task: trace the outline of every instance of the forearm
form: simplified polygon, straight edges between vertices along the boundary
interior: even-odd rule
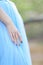
[[[6,11],[2,11],[4,10],[0,8],[0,20],[7,26],[11,24],[12,24],[12,20],[10,18],[5,12]]]

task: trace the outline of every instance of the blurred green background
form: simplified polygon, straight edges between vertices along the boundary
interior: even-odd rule
[[[23,23],[24,22],[27,35],[29,41],[31,54],[32,60],[32,64],[35,65],[43,65],[43,0],[12,0],[16,5],[17,8],[21,15],[23,19]]]
[[[34,12],[43,13],[43,0],[13,0],[11,1],[15,2],[16,5],[23,18],[25,20],[29,19],[29,14],[28,16],[29,12]]]

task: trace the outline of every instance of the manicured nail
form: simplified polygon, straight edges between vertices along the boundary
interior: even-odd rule
[[[20,42],[23,43],[23,41]]]
[[[17,44],[16,45],[17,47]]]

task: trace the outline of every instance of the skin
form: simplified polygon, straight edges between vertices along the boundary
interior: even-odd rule
[[[16,27],[13,23],[11,19],[5,12],[5,10],[4,12],[2,8],[0,8],[0,19],[6,26],[10,36],[12,41],[15,42],[16,45],[19,45],[18,41],[17,41],[19,38],[20,42],[22,42],[22,39],[19,32]]]

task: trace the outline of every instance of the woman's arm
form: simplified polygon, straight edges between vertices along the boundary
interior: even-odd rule
[[[1,7],[0,10],[0,20],[7,26],[11,24],[12,24],[12,20],[10,18]]]
[[[6,26],[8,30],[12,40],[14,42],[17,44],[18,43],[17,40],[19,39],[21,43],[22,41],[22,39],[19,32],[18,31],[16,27],[13,23],[11,19],[5,12],[5,10],[4,12],[2,8],[0,8],[0,19]]]

